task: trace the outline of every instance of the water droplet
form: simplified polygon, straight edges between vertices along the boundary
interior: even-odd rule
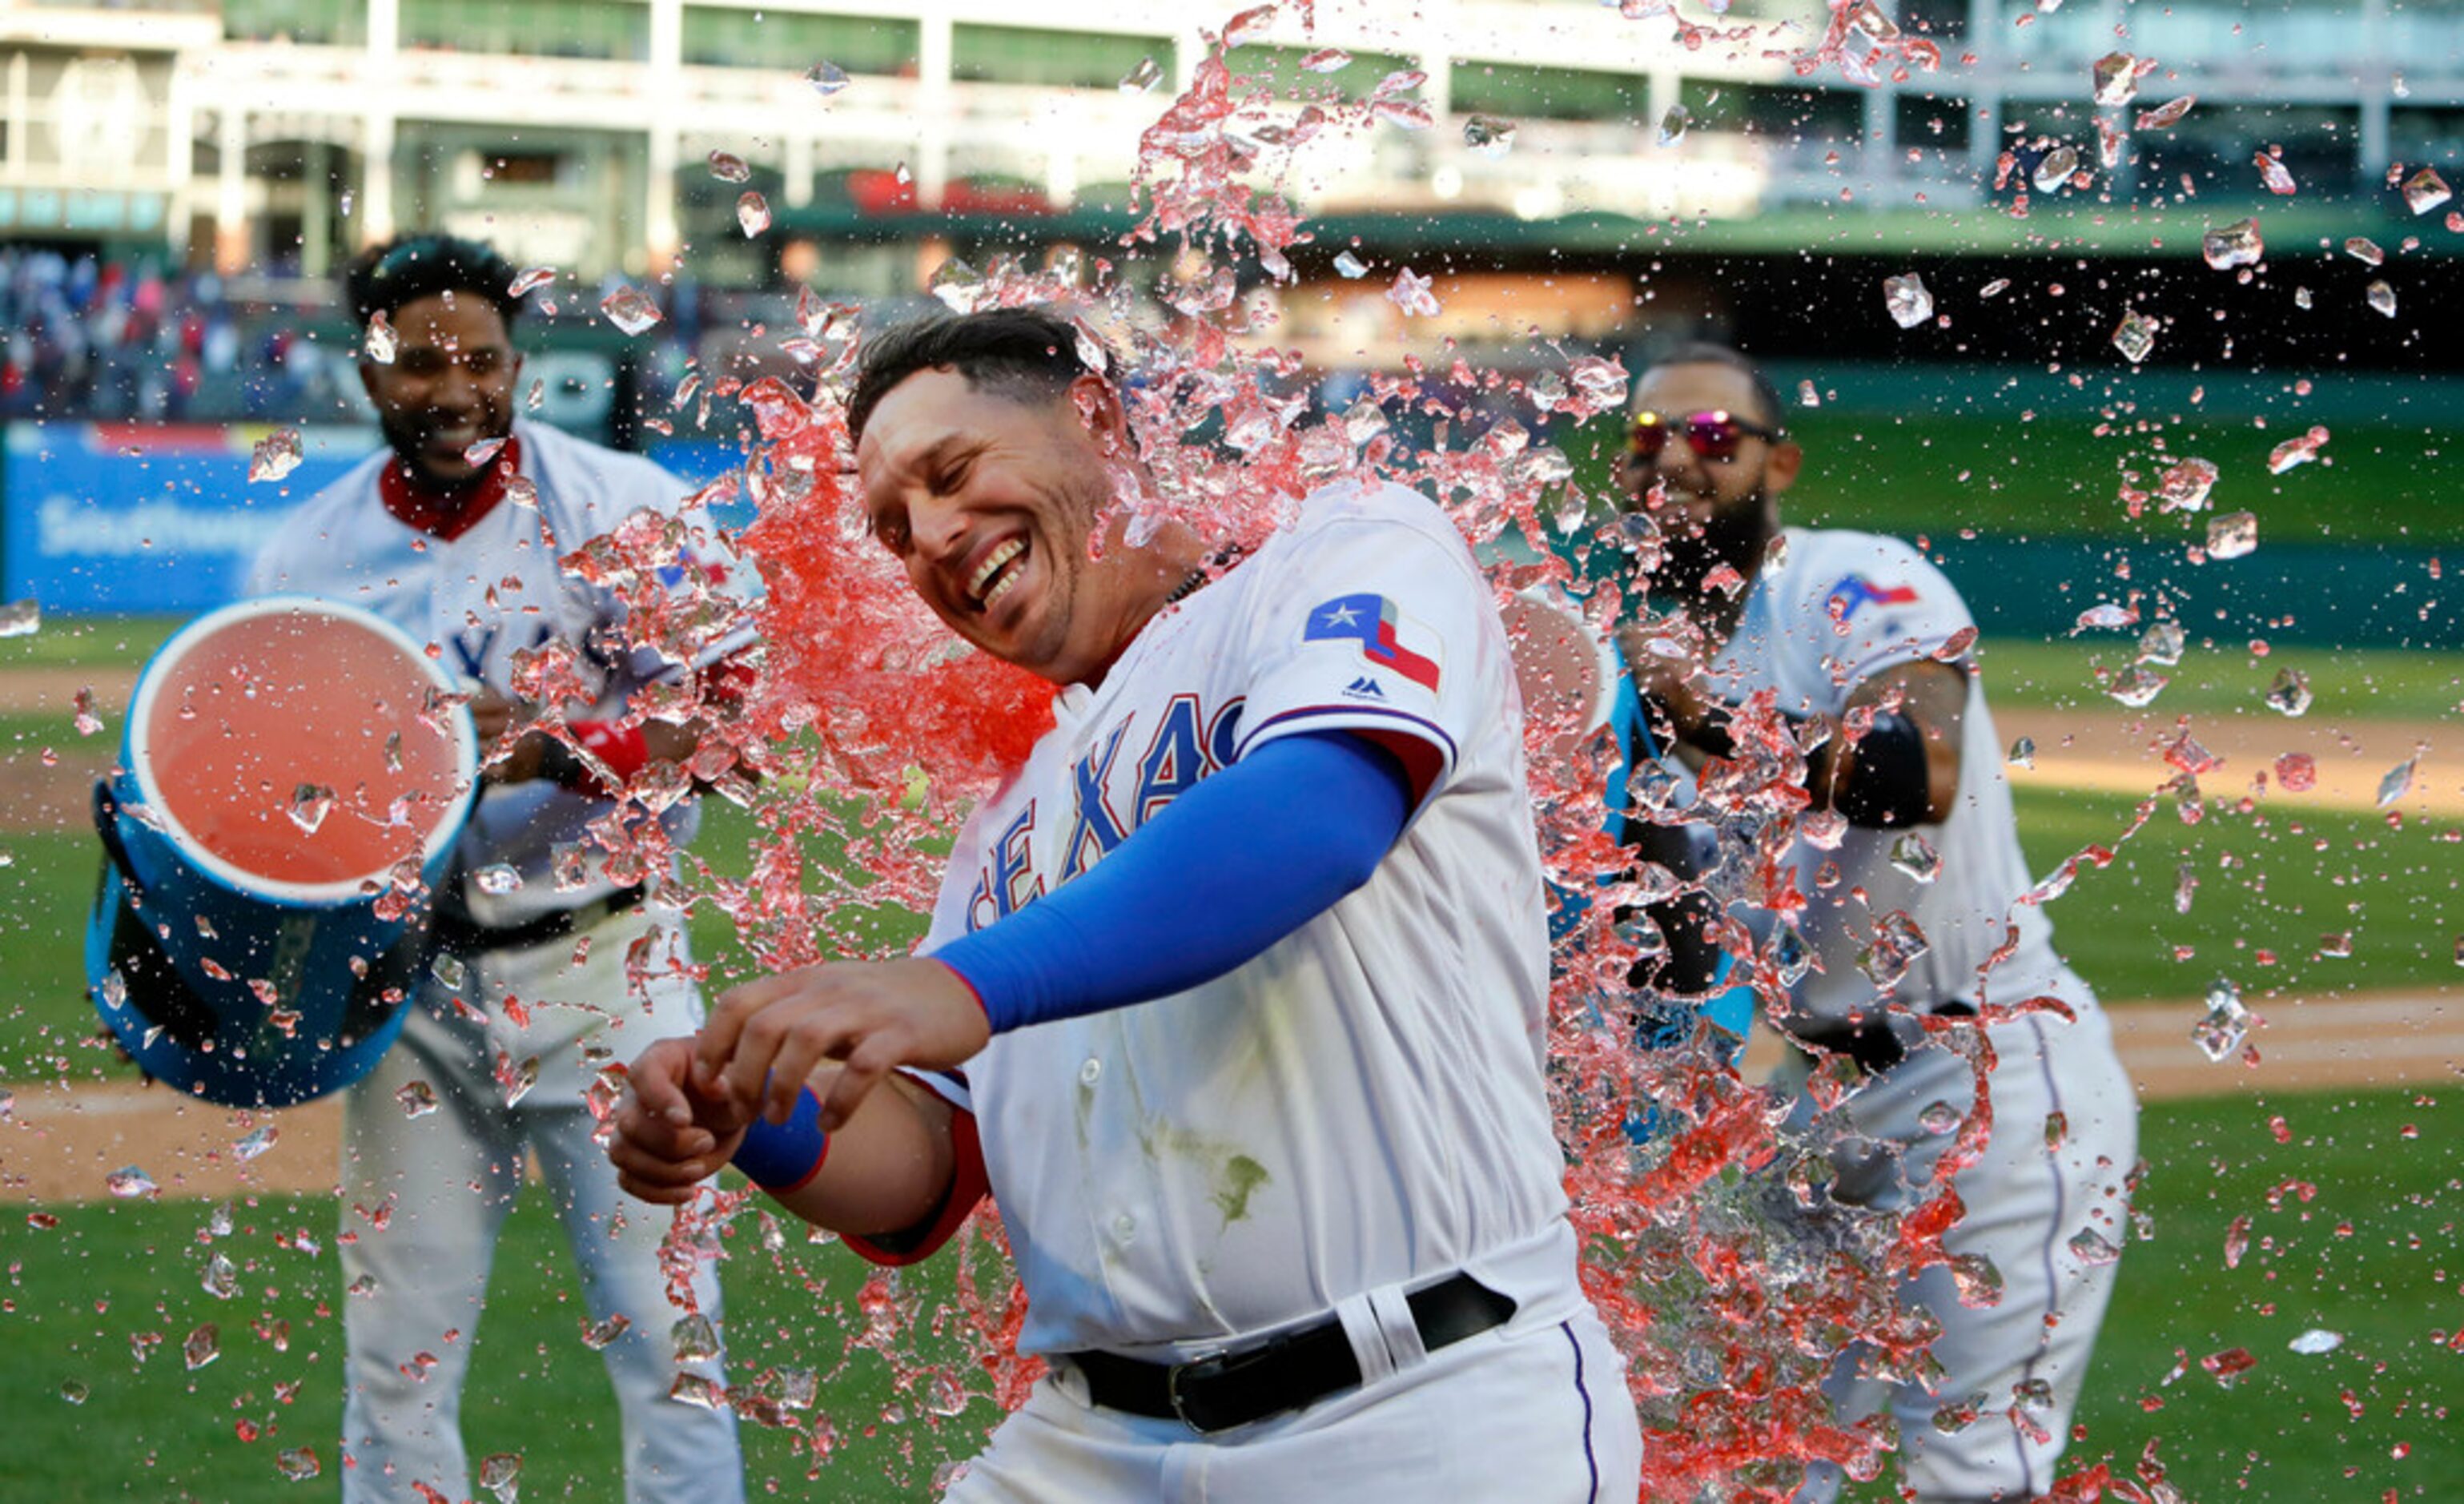
[[[319,785],[303,783],[296,786],[287,812],[293,823],[304,833],[313,834],[319,830],[334,805],[336,796],[331,788]]]
[[[2256,519],[2253,513],[2242,511],[2216,517],[2209,522],[2205,546],[2210,559],[2228,560],[2244,556],[2255,550],[2257,541]]]
[[[237,1141],[233,1147],[234,1157],[242,1163],[252,1162],[272,1149],[279,1139],[279,1128],[273,1124],[266,1124],[255,1129]]]
[[[2176,887],[2174,896],[2174,906],[2177,914],[2187,914],[2190,912],[2199,881],[2193,864],[2185,861],[2177,866]]]
[[[2252,217],[2230,225],[2211,228],[2205,232],[2202,244],[2203,257],[2211,268],[2226,270],[2248,266],[2260,260],[2266,252],[2258,221]]]
[[[966,1406],[969,1399],[967,1391],[956,1376],[945,1368],[933,1371],[923,1401],[924,1407],[933,1413],[946,1417],[958,1415]]]
[[[2301,1356],[2317,1356],[2334,1351],[2343,1344],[2343,1338],[2341,1334],[2325,1329],[2313,1328],[2293,1338],[2288,1344],[2290,1351]]]
[[[2115,347],[2135,365],[2143,362],[2152,350],[2160,326],[2155,318],[2134,311],[2125,314],[2113,332],[2111,339]]]
[[[141,1167],[131,1164],[112,1172],[105,1178],[105,1188],[111,1196],[121,1199],[132,1199],[153,1195],[158,1192],[158,1186]]]
[[[209,1322],[197,1326],[184,1340],[183,1351],[187,1368],[193,1371],[211,1363],[220,1356],[218,1328]]]
[[[519,298],[532,291],[554,282],[560,274],[554,267],[541,265],[535,265],[524,270],[515,277],[508,290],[510,297]]]
[[[2032,173],[2032,179],[2038,191],[2052,193],[2069,182],[2079,166],[2079,155],[2073,147],[2062,144],[2044,153],[2038,160]]]
[[[1809,409],[1818,409],[1821,405],[1821,396],[1814,382],[1810,379],[1800,381],[1797,390],[1797,396],[1800,406]]]
[[[90,1387],[80,1380],[69,1379],[62,1382],[59,1387],[59,1393],[62,1400],[72,1405],[82,1405],[90,1396]]]
[[[424,1080],[413,1080],[398,1090],[395,1098],[407,1118],[417,1118],[437,1111],[439,1104],[433,1088]]]
[[[2415,215],[2425,214],[2448,202],[2453,196],[2450,187],[2436,170],[2425,167],[2404,183],[2402,192],[2405,202]]]
[[[0,639],[19,637],[33,634],[39,630],[41,624],[41,613],[39,602],[32,597],[0,605]]]
[[[1342,49],[1330,47],[1314,51],[1302,57],[1300,67],[1309,72],[1323,75],[1338,72],[1350,65],[1353,60],[1352,55]]]
[[[473,874],[473,884],[483,893],[494,896],[501,896],[513,893],[521,888],[523,880],[519,872],[510,864],[497,863],[476,870]]]
[[[1947,1101],[1936,1100],[1923,1109],[1919,1115],[1918,1122],[1925,1132],[1933,1136],[1947,1136],[1956,1131],[1965,1119],[1962,1112]]]
[[[1463,128],[1463,139],[1468,148],[1478,155],[1490,158],[1503,157],[1512,150],[1518,129],[1513,122],[1476,114],[1467,118]]]
[[[2297,183],[2278,158],[2265,151],[2259,151],[2254,159],[2264,185],[2270,192],[2282,196],[2290,196],[2298,191]]]
[[[2119,106],[2126,104],[2136,98],[2141,77],[2155,66],[2152,61],[2145,64],[2131,55],[2116,51],[2100,58],[2091,66],[2095,101],[2101,106]]]
[[[89,687],[80,687],[75,694],[73,700],[74,715],[72,725],[80,736],[91,737],[103,729],[103,723],[97,711],[94,691]]]
[[[1371,105],[1371,113],[1375,118],[1402,129],[1416,131],[1429,128],[1434,122],[1434,117],[1427,103],[1416,99],[1388,97],[1375,99]]]
[[[2195,104],[2196,96],[2183,96],[2138,115],[2135,122],[2136,127],[2141,130],[2166,129],[2179,123]]]
[[[1441,311],[1441,304],[1431,291],[1433,278],[1414,273],[1408,266],[1400,269],[1386,296],[1407,317],[1419,316],[1423,317],[1434,316]]]
[[[1890,857],[1893,866],[1918,883],[1925,884],[1933,882],[1942,871],[1943,861],[1938,850],[1920,832],[1911,831],[1902,836],[1892,847]]]
[[[276,1469],[286,1479],[296,1482],[308,1481],[319,1477],[321,1471],[321,1465],[314,1447],[303,1447],[282,1449],[276,1455]]]
[[[267,434],[253,444],[248,476],[251,482],[279,481],[289,476],[304,460],[304,448],[301,436],[295,429],[281,428]]]
[[[2044,1122],[2043,1139],[2046,1149],[2050,1152],[2059,1150],[2069,1139],[2069,1127],[2066,1114],[2057,1110],[2047,1113]]]
[[[497,1079],[504,1093],[504,1103],[508,1108],[517,1105],[536,1086],[539,1077],[540,1066],[539,1058],[533,1054],[507,1068],[501,1058]]]
[[[2397,298],[2391,286],[2386,280],[2374,280],[2368,284],[2365,290],[2365,301],[2370,308],[2382,315],[2391,319],[2395,317],[2397,310]]]
[[[1274,5],[1263,5],[1239,12],[1227,22],[1223,33],[1223,43],[1226,48],[1237,48],[1264,41],[1276,19],[1277,11]]]
[[[2288,791],[2303,792],[2315,787],[2317,779],[2315,759],[2307,753],[2286,753],[2279,756],[2275,764],[2276,775],[2280,785]]]
[[[2067,1246],[2075,1258],[2082,1265],[2094,1267],[2116,1263],[2121,1255],[2121,1249],[2093,1227],[2082,1229],[2068,1240]]]
[[[385,312],[382,308],[371,315],[363,334],[363,353],[368,361],[381,365],[390,365],[394,361],[398,343],[396,336]]]
[[[2033,769],[2035,765],[2035,745],[2031,738],[2023,736],[2013,741],[2007,756],[2007,762],[2012,765],[2026,769]]]
[[[603,299],[600,304],[601,311],[615,327],[627,336],[638,336],[662,321],[664,315],[655,301],[644,292],[629,285],[622,285]]]
[[[834,63],[825,60],[813,64],[804,75],[805,80],[824,98],[833,97],[847,88],[851,80],[846,71]]]
[[[2152,626],[2139,638],[2138,661],[2169,667],[2178,664],[2187,647],[2186,631],[2178,622],[2163,621]]]
[[[1152,91],[1162,79],[1162,69],[1153,56],[1143,57],[1126,76],[1120,79],[1117,86],[1121,93],[1134,95]]]
[[[953,310],[962,314],[973,312],[986,291],[983,276],[963,260],[953,257],[939,264],[929,280],[928,288],[932,295]]]
[[[2281,475],[2293,468],[2316,459],[2319,451],[2330,438],[2329,431],[2324,426],[2315,426],[2304,434],[2279,444],[2271,451],[2268,466],[2270,476]]]
[[[2379,807],[2387,807],[2403,799],[2410,790],[2416,772],[2419,759],[2417,755],[2391,768],[2383,776],[2377,790],[2375,802]]]
[[[594,1351],[603,1350],[624,1334],[630,1326],[629,1318],[620,1313],[596,1323],[585,1323],[581,1337],[584,1346]]]
[[[751,175],[750,166],[744,159],[722,150],[714,150],[708,154],[708,166],[711,176],[718,181],[735,184],[748,182]]]
[[[2251,1016],[2242,1003],[2237,986],[2228,979],[2219,979],[2207,991],[2208,1011],[2192,1026],[2191,1040],[2211,1061],[2220,1063],[2238,1052],[2248,1033]]]
[[[1683,104],[1671,104],[1663,114],[1659,127],[1658,144],[1661,146],[1672,146],[1680,143],[1686,134],[1692,122],[1691,112]]]
[[[1934,311],[1933,299],[1917,273],[1884,278],[1886,311],[1901,328],[1911,328],[1930,319]]]
[[[764,197],[759,191],[747,190],[739,196],[736,208],[736,215],[743,235],[749,239],[758,237],[770,228],[772,221],[771,211]]]

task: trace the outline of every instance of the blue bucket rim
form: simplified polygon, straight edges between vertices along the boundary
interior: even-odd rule
[[[462,688],[404,629],[363,608],[312,595],[286,593],[251,598],[217,608],[188,623],[158,648],[140,674],[125,722],[124,772],[134,783],[145,812],[142,821],[162,835],[186,862],[229,888],[274,906],[324,908],[365,898],[365,883],[387,881],[391,867],[320,883],[280,882],[242,870],[213,852],[184,828],[155,784],[146,748],[146,727],[168,671],[202,641],[236,622],[266,616],[316,615],[373,632],[398,650],[416,672],[442,693],[458,694]],[[420,849],[422,871],[431,871],[459,836],[479,787],[477,735],[466,709],[449,718],[458,783],[454,795],[440,807]]]

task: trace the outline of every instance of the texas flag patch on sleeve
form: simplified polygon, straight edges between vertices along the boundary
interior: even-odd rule
[[[1439,685],[1440,662],[1433,653],[1420,652],[1405,643],[1406,620],[1389,599],[1375,593],[1364,592],[1335,597],[1312,608],[1304,630],[1304,641],[1356,641],[1363,657],[1434,693]],[[1434,636],[1413,629],[1410,635],[1434,650]]]

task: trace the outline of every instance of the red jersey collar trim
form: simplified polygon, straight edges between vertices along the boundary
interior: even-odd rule
[[[406,525],[448,542],[466,533],[498,505],[504,498],[507,477],[518,473],[520,458],[519,440],[509,434],[475,487],[443,496],[419,482],[397,456],[388,456],[379,475],[380,500],[385,511]]]

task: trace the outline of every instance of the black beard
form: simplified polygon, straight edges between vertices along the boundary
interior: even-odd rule
[[[1650,596],[1678,607],[1690,608],[1704,599],[1705,581],[1725,564],[1750,582],[1771,536],[1766,494],[1758,487],[1749,496],[1715,509],[1698,533],[1663,532],[1661,563],[1647,577]]]

